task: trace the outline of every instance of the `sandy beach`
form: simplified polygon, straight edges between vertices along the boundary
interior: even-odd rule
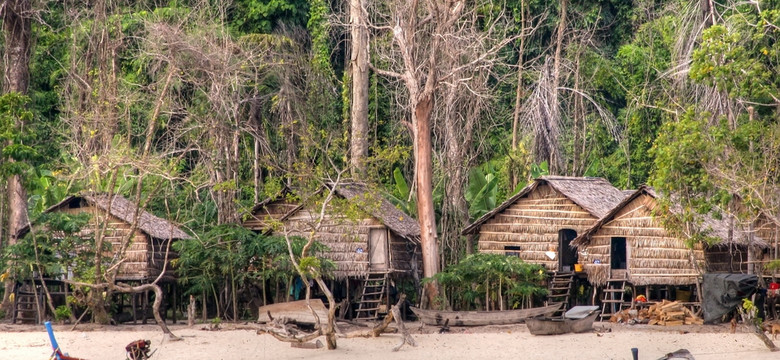
[[[191,328],[181,325],[172,325],[171,329],[182,341],[169,341],[155,325],[92,326],[86,325],[69,332],[71,325],[55,326],[55,333],[61,347],[72,356],[93,360],[125,359],[124,347],[133,340],[150,339],[156,352],[152,358],[169,360],[200,359],[373,359],[598,359],[631,359],[631,347],[639,348],[639,359],[656,359],[667,353],[683,348],[689,350],[696,359],[780,359],[780,353],[770,353],[757,337],[741,329],[733,335],[724,325],[664,327],[638,325],[634,326],[596,323],[594,332],[541,337],[531,335],[523,325],[499,326],[468,328],[453,328],[450,333],[438,334],[438,328],[409,323],[419,347],[404,346],[399,352],[392,352],[392,348],[399,343],[400,335],[385,334],[378,338],[339,338],[337,350],[291,348],[289,344],[280,342],[268,335],[258,335],[245,324],[224,324],[219,331],[204,331],[205,325],[197,325]],[[51,349],[47,335],[42,327],[2,324],[0,328],[0,360],[19,360],[48,359]],[[352,327],[341,331],[355,331],[361,328]]]

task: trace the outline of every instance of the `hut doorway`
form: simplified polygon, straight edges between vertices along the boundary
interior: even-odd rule
[[[386,271],[388,268],[388,242],[387,229],[383,228],[378,228],[376,229],[370,229],[368,246],[369,250],[369,266],[371,271]]]
[[[577,231],[570,229],[563,229],[559,231],[558,257],[559,259],[559,271],[571,271],[578,260],[578,255],[576,250],[570,246],[572,240],[574,240],[577,236]]]
[[[611,269],[627,269],[627,261],[626,238],[624,237],[611,237],[611,255],[610,257]]]

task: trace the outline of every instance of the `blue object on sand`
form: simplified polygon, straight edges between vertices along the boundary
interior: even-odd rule
[[[58,360],[79,360],[81,359],[71,357],[67,354],[63,354],[59,347],[59,346],[54,335],[52,327],[50,322],[46,321],[44,324],[48,333],[53,350],[53,356]]]

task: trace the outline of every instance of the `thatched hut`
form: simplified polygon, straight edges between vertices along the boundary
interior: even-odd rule
[[[697,241],[691,248],[687,237],[671,233],[664,227],[662,214],[657,214],[658,196],[651,187],[643,186],[619,204],[573,242],[580,252],[580,259],[591,283],[602,286],[609,278],[625,278],[634,285],[694,285],[703,272],[732,272],[747,271],[748,252],[760,253],[769,248],[768,243],[759,236],[757,231],[741,225],[729,214],[717,218],[707,215],[701,217],[696,231],[717,240],[716,244],[706,247]],[[775,231],[763,223],[759,223],[763,232]],[[674,212],[678,206],[671,204],[670,211]]]
[[[383,272],[401,275],[417,276],[420,265],[419,246],[420,228],[415,220],[395,207],[378,193],[359,183],[342,183],[337,186],[330,184],[317,191],[319,195],[323,192],[333,190],[333,195],[347,203],[341,204],[337,201],[329,203],[324,213],[322,224],[315,236],[318,241],[327,246],[329,250],[322,255],[336,264],[334,275],[337,279],[354,278],[365,278],[369,272]],[[321,196],[311,196],[303,201],[283,197],[265,200],[254,207],[249,218],[243,222],[243,226],[254,231],[281,234],[285,231],[278,225],[283,225],[289,236],[309,237],[314,224],[319,219],[322,205]]]
[[[602,178],[581,177],[545,176],[535,180],[519,192],[463,230],[463,235],[478,234],[478,247],[480,252],[515,255],[530,263],[542,264],[550,271],[571,271],[578,260],[578,254],[570,245],[571,241],[594,224],[597,220],[606,214],[625,197],[624,193]]]
[[[652,188],[643,186],[621,202],[573,242],[580,252],[580,259],[591,283],[595,285],[604,285],[610,278],[624,278],[634,285],[689,285],[697,283],[697,278],[704,268],[704,254],[701,244],[695,244],[693,249],[687,247],[686,240],[669,233],[663,226],[660,218],[654,216],[658,197]]]
[[[125,261],[120,265],[116,278],[117,281],[148,283],[156,279],[162,270],[167,255],[168,262],[162,281],[167,283],[176,279],[169,262],[178,255],[169,248],[170,242],[180,239],[190,239],[188,235],[172,223],[137,207],[134,203],[119,195],[115,195],[111,198],[105,194],[84,194],[75,196],[69,196],[60,202],[45,210],[45,212],[88,213],[92,214],[90,225],[81,230],[84,236],[93,236],[95,231],[105,225],[104,240],[110,242],[115,251],[119,249],[123,240],[129,239],[130,243],[124,254]],[[29,231],[29,227],[20,228],[19,237],[23,236]]]
[[[739,273],[757,273],[756,265],[777,255],[778,237],[780,233],[778,222],[761,211],[746,219],[738,218],[735,213],[749,213],[741,199],[735,196],[728,209],[723,211],[725,220],[711,223],[713,235],[722,240],[716,244],[705,248],[705,254],[708,272]]]
[[[112,251],[109,255],[116,253],[127,244],[114,281],[139,284],[151,283],[159,277],[158,285],[162,286],[165,294],[163,301],[164,306],[173,305],[173,321],[176,322],[176,278],[170,262],[179,256],[169,248],[174,240],[190,239],[189,235],[170,222],[139,208],[132,202],[119,195],[95,194],[84,194],[67,197],[44,212],[63,212],[71,214],[91,213],[90,224],[81,230],[81,236],[90,237],[101,231],[104,241],[111,244]],[[145,324],[150,302],[150,291],[142,293],[118,296],[116,321],[138,320],[139,315]],[[29,289],[32,283],[40,283],[43,279],[29,279],[18,289],[13,314],[13,320],[37,318],[38,307],[28,305],[33,294]],[[52,297],[55,307],[64,303],[71,290],[59,280],[48,279],[47,286],[56,286],[59,290],[49,292]],[[30,231],[29,225],[17,232],[20,238]],[[129,314],[123,313],[129,306]],[[124,302],[129,296],[129,304]]]

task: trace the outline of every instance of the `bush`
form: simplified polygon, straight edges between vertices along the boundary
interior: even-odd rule
[[[56,308],[55,309],[55,313],[54,313],[56,322],[57,321],[64,321],[71,318],[71,311],[69,307],[65,305],[61,305]]]

